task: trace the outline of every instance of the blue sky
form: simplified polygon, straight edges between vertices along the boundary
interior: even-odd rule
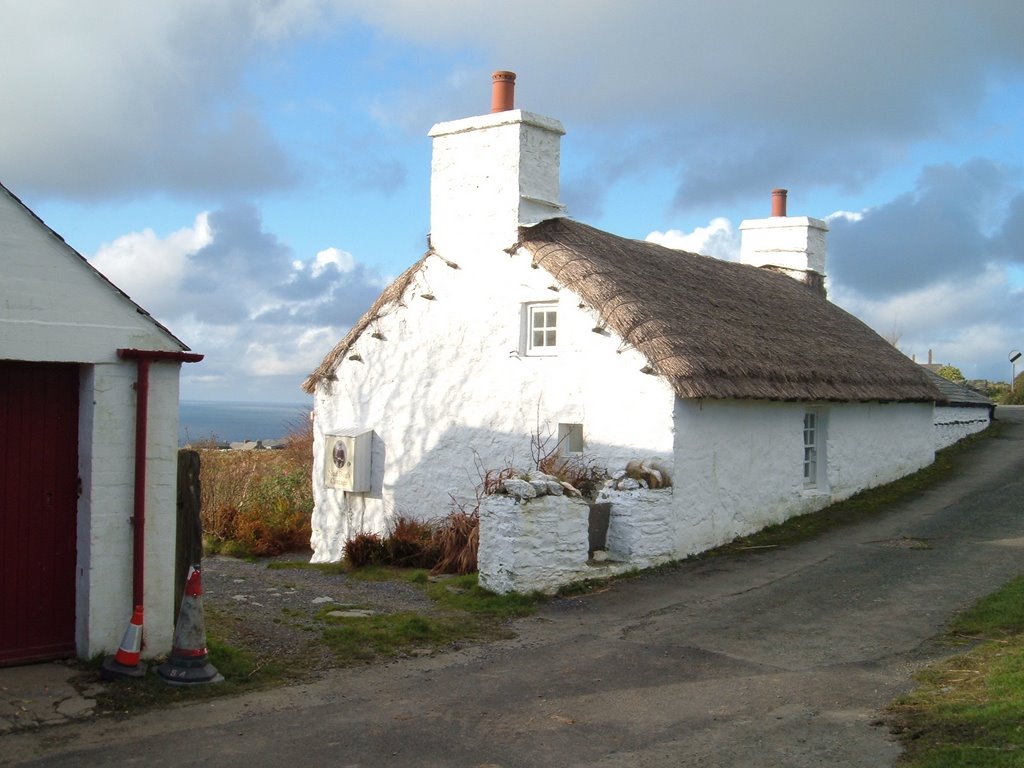
[[[1024,8],[1018,0],[928,0],[653,2],[525,0],[515,3],[391,0],[150,0],[146,3],[0,0],[0,43],[8,68],[0,94],[0,179],[56,231],[207,360],[183,370],[183,399],[302,401],[299,383],[389,281],[426,250],[431,124],[489,111],[491,70],[517,71],[516,106],[562,120],[562,197],[572,216],[621,235],[654,239],[723,258],[737,258],[739,222],[768,215],[771,188],[789,188],[789,212],[829,220],[829,296],[921,361],[929,352],[972,377],[1008,380],[1007,353],[1024,345]]]

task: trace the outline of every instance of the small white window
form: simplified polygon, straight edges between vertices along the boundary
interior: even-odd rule
[[[818,414],[814,411],[808,411],[804,414],[803,437],[803,474],[805,487],[813,487],[817,485],[818,469]]]
[[[583,425],[578,423],[560,423],[558,426],[558,450],[559,454],[565,456],[582,454],[584,449],[583,430]]]
[[[530,355],[548,355],[556,353],[557,343],[557,304],[551,303],[526,305],[526,353]]]

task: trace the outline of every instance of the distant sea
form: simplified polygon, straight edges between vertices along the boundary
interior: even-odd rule
[[[214,437],[220,442],[233,442],[282,439],[308,420],[312,404],[295,404],[220,401],[180,401],[179,406],[179,445],[204,441]]]

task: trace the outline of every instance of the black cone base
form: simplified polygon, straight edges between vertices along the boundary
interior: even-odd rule
[[[102,681],[112,681],[127,678],[139,678],[144,677],[147,671],[147,666],[141,662],[134,666],[128,666],[116,661],[116,656],[109,656],[104,659],[101,667],[100,676]]]
[[[224,678],[208,660],[206,656],[193,660],[177,658],[172,656],[167,662],[157,667],[156,672],[162,681],[170,685],[185,686],[223,682]]]

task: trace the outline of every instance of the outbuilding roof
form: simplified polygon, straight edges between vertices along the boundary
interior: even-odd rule
[[[951,381],[939,375],[925,365],[921,365],[929,379],[940,392],[939,402],[944,405],[971,407],[982,407],[991,408],[995,405],[992,400],[962,384]]]
[[[820,401],[934,401],[941,397],[921,368],[856,318],[792,278],[776,272],[623,238],[566,218],[555,218],[520,230],[519,246],[532,253],[535,264],[549,272],[557,282],[578,294],[619,337],[645,355],[652,372],[664,376],[681,398],[700,398]],[[422,261],[403,273],[306,380],[302,388],[311,393],[319,380],[327,379],[363,330],[386,306],[399,300]]]

